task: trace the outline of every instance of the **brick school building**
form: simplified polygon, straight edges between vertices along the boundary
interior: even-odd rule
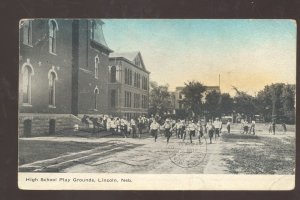
[[[102,29],[104,24],[103,20],[95,20],[83,19],[79,20],[47,19],[42,19],[30,20],[20,20],[19,73],[19,136],[24,137],[53,134],[60,130],[72,128],[75,123],[80,123],[80,117],[84,114],[89,114],[93,115],[111,113],[111,100],[113,94],[111,86],[111,69],[109,55],[113,52],[108,46],[105,40]],[[121,98],[125,95],[114,98]],[[149,94],[145,91],[145,95]]]

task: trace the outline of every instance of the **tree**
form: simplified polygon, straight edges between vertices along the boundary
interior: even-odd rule
[[[234,98],[234,110],[238,113],[242,115],[247,119],[250,117],[253,117],[255,113],[255,106],[254,104],[255,100],[254,100],[255,98],[245,92],[239,90],[235,87],[232,88],[236,91],[236,94]]]
[[[209,118],[213,117],[213,118],[217,117],[221,117],[223,115],[228,115],[232,114],[233,110],[233,98],[227,93],[220,93],[214,90],[207,94],[205,98],[205,102],[204,106],[209,116],[208,115]]]
[[[204,93],[206,89],[204,85],[202,83],[193,81],[189,81],[188,83],[185,83],[185,87],[183,88],[182,93],[184,95],[184,99],[182,101],[183,103],[190,113],[198,116],[201,114],[202,110],[202,103],[203,93]]]
[[[167,112],[170,111],[170,100],[171,96],[168,90],[168,85],[159,85],[155,82],[151,81],[150,83],[150,87],[149,102],[150,103],[149,110],[149,114],[157,114],[162,115]]]
[[[283,121],[287,122],[294,123],[295,115],[295,85],[291,85],[282,83],[278,83],[274,84],[265,86],[263,90],[259,91],[256,100],[257,113],[263,115],[266,121],[270,121],[277,118],[279,121]]]
[[[295,85],[290,85],[286,84],[282,89],[281,99],[280,100],[282,104],[283,114],[285,118],[285,122],[291,123],[295,123],[295,88],[296,90]]]
[[[204,106],[206,111],[207,111],[208,117],[211,118],[220,117],[221,113],[220,114],[221,106],[221,98],[222,98],[220,93],[214,90],[207,94],[205,98],[205,102]]]
[[[271,122],[272,110],[272,92],[270,86],[266,85],[263,90],[259,91],[257,95],[255,104],[256,106],[256,113],[262,115],[265,120],[269,122],[270,120]]]
[[[232,114],[233,110],[233,98],[227,93],[222,93],[221,96],[220,113],[223,115],[228,115]]]

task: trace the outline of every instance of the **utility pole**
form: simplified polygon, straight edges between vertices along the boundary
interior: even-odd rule
[[[220,92],[221,94],[220,83],[220,73],[219,75],[219,86]]]
[[[272,95],[272,121],[276,121],[277,115],[277,102],[278,100],[276,94],[277,96],[276,91],[276,90],[277,89],[273,88]]]

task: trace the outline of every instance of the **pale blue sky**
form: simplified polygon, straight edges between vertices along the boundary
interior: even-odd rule
[[[221,91],[233,94],[231,87],[233,85],[251,94],[253,94],[263,88],[264,85],[277,82],[292,83],[296,83],[296,23],[291,20],[192,20],[184,19],[173,20],[128,19],[104,19],[105,24],[103,28],[104,33],[108,46],[116,52],[136,51],[140,51],[147,69],[151,72],[151,80],[157,81],[161,84],[169,84],[172,91],[177,86],[181,86],[188,80],[197,80],[207,85],[218,85],[218,74],[221,73]]]

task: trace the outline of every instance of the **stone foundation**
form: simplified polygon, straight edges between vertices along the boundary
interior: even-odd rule
[[[54,134],[56,135],[63,131],[72,130],[74,129],[74,125],[77,124],[81,125],[81,120],[75,116],[70,114],[42,114],[24,113],[20,113],[18,119],[19,117],[18,133],[19,137],[27,137],[46,136]],[[50,129],[50,120],[52,120],[51,123],[52,123],[52,127]]]

